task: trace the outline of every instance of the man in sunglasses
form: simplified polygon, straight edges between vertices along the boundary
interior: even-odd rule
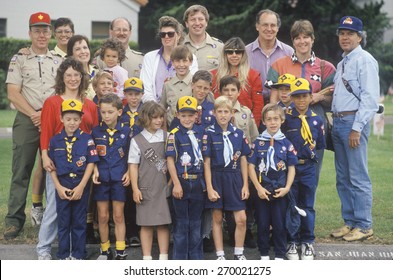
[[[134,50],[129,47],[129,40],[132,33],[132,26],[128,19],[122,17],[114,19],[111,23],[109,32],[110,38],[115,38],[119,40],[123,45],[126,51],[126,56],[125,60],[121,62],[120,66],[124,68],[128,71],[130,77],[138,77],[139,79],[141,68],[142,68],[143,54]],[[98,55],[95,59],[95,63],[100,69],[104,69],[106,67]]]
[[[286,56],[291,56],[294,51],[292,47],[282,42],[277,39],[277,34],[281,25],[281,21],[279,15],[273,11],[267,9],[259,11],[256,17],[256,29],[258,32],[258,38],[253,42],[247,45],[246,48],[250,63],[250,67],[260,72],[260,77],[262,81],[263,89],[262,93],[264,97],[264,104],[269,103],[270,95],[270,90],[265,85],[268,71],[272,64],[279,58]]]
[[[334,81],[335,86],[332,103],[333,119],[333,126],[332,137],[335,150],[336,186],[341,202],[341,211],[344,224],[341,228],[335,230],[330,234],[336,238],[342,238],[346,241],[358,241],[366,239],[373,235],[372,224],[372,186],[368,171],[367,145],[370,132],[370,122],[378,109],[378,101],[380,92],[378,70],[378,63],[371,54],[361,48],[365,45],[366,36],[361,19],[351,16],[344,16],[340,21],[337,31],[340,46],[343,51],[342,60],[338,63]]]
[[[184,21],[189,33],[185,38],[184,43],[191,51],[197,58],[199,70],[205,70],[209,71],[217,67],[219,62],[219,57],[223,47],[222,41],[216,38],[210,36],[206,31],[209,19],[209,14],[207,10],[204,6],[198,5],[191,5],[185,12],[183,18]]]

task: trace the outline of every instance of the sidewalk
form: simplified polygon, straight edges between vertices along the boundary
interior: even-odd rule
[[[347,243],[335,244],[321,243],[315,245],[316,255],[316,260],[393,260],[393,245],[368,245],[361,243]],[[35,245],[29,245],[25,244],[19,245],[10,245],[0,244],[0,260],[36,260],[37,258],[35,250]],[[127,248],[128,260],[142,260],[141,247],[135,248]],[[99,251],[99,245],[87,245],[87,255],[89,260],[94,260],[98,257]],[[250,260],[259,260],[260,256],[257,249],[250,249],[246,248],[244,254]],[[225,246],[225,250],[227,259],[233,259],[233,249],[228,246]],[[214,251],[213,253],[205,253],[205,260],[215,260],[216,258]],[[158,259],[158,249],[157,244],[154,244],[152,254],[154,259]],[[52,255],[55,259],[57,246],[56,244],[52,251]],[[171,252],[169,257],[171,260]]]

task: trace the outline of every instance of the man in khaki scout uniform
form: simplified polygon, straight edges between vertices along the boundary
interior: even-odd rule
[[[109,33],[111,38],[117,38],[123,45],[126,51],[126,56],[125,60],[120,63],[120,66],[124,68],[128,71],[128,77],[140,77],[140,72],[142,65],[143,58],[143,54],[134,50],[129,47],[129,39],[131,35],[132,31],[132,26],[130,22],[125,18],[116,18],[111,22],[110,27]],[[101,69],[105,68],[106,66],[102,61],[98,55],[95,60],[95,64]]]
[[[198,70],[205,70],[209,71],[213,69],[218,67],[219,59],[223,47],[223,43],[218,39],[210,36],[206,31],[209,19],[209,15],[207,10],[204,6],[198,5],[193,5],[188,8],[185,12],[183,18],[184,21],[189,33],[185,38],[184,43],[191,51],[192,53],[196,55],[198,62]]]
[[[39,12],[31,15],[29,22],[29,36],[32,42],[28,55],[18,54],[13,56],[10,63],[6,80],[7,88],[8,98],[14,105],[18,111],[13,126],[13,146],[12,177],[8,202],[8,212],[5,219],[5,226],[4,237],[6,240],[14,238],[18,235],[23,228],[26,219],[25,212],[26,199],[31,175],[40,141],[41,109],[45,100],[54,93],[55,76],[58,68],[62,61],[62,58],[51,53],[48,49],[48,44],[51,37],[51,23],[49,15],[43,12]]]

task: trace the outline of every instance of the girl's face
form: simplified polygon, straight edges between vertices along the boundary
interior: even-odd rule
[[[157,116],[152,118],[151,117],[149,124],[147,128],[146,128],[149,132],[154,133],[159,129],[163,127],[162,126],[164,122],[164,117],[162,116]]]
[[[162,27],[160,31],[161,42],[163,47],[173,47],[177,46],[179,38],[179,36],[176,32],[174,28],[170,27]],[[164,36],[166,37],[163,37]]]
[[[102,118],[102,120],[106,123],[109,128],[113,128],[116,126],[118,119],[118,117],[120,117],[122,113],[122,109],[118,109],[111,104],[107,103],[103,103],[101,104],[100,105],[100,111]]]
[[[84,64],[88,64],[90,60],[90,51],[86,41],[85,40],[81,40],[81,41],[75,43],[73,47],[73,58],[83,63]]]
[[[114,85],[113,84],[113,80],[110,79],[110,78],[103,76],[98,81],[96,88],[94,89],[98,97],[100,98],[105,95],[109,93],[113,92]]]
[[[119,63],[119,56],[117,51],[112,49],[106,49],[104,54],[104,58],[103,60],[107,66],[107,67],[111,68],[115,66]]]
[[[81,81],[82,75],[79,71],[75,70],[70,66],[64,73],[64,78],[63,78],[65,86],[65,89],[69,91],[78,91]]]

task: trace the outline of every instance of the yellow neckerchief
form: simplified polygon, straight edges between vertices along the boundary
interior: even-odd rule
[[[72,162],[72,149],[73,145],[77,139],[78,138],[74,136],[73,138],[72,136],[71,142],[68,142],[68,137],[66,137],[64,138],[66,146],[67,156],[67,160],[68,162]]]
[[[114,141],[113,134],[114,136],[114,133],[118,130],[114,129],[107,128],[106,130],[109,135],[109,146],[113,146],[112,145]]]
[[[135,117],[139,115],[137,111],[133,112],[129,111],[127,111],[127,114],[130,118],[130,123],[129,125],[131,129],[134,126],[135,122]]]
[[[311,133],[309,125],[306,119],[306,115],[301,115],[297,116],[301,119],[302,124],[300,132],[302,137],[305,141],[304,145],[306,145],[308,143],[311,145],[313,145],[312,133]]]

